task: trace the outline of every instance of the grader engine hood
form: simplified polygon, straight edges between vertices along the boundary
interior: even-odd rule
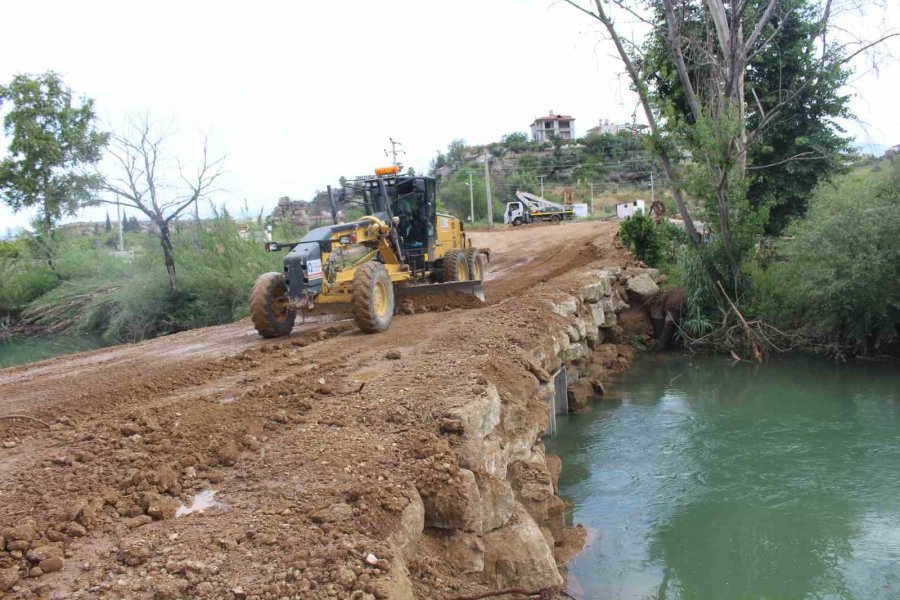
[[[320,227],[308,232],[284,259],[284,267],[289,297],[296,300],[323,293],[324,262],[322,255],[332,253],[332,241],[335,235],[345,232],[351,232],[368,224],[360,220],[348,223]]]
[[[302,239],[288,254],[284,259],[284,268],[289,297],[295,300],[299,300],[305,297],[320,294],[322,290],[323,281],[322,244],[330,245],[331,227],[321,227],[307,233]]]

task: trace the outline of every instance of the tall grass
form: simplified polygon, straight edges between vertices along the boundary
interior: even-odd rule
[[[179,292],[171,294],[158,240],[145,234],[130,234],[126,245],[135,252],[131,260],[112,255],[107,248],[75,240],[68,241],[54,262],[60,281],[58,285],[31,302],[22,314],[23,320],[48,327],[53,331],[70,330],[100,334],[110,342],[133,341],[192,328],[230,322],[248,315],[248,297],[251,286],[260,273],[281,270],[281,255],[266,253],[260,241],[240,239],[235,223],[226,215],[197,224],[177,227],[173,237]]]

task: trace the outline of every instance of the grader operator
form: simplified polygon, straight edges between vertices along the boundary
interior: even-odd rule
[[[309,315],[350,313],[361,330],[370,333],[386,331],[392,319],[396,295],[449,288],[473,294],[483,301],[483,252],[472,247],[458,218],[436,211],[436,181],[432,177],[401,175],[398,167],[376,168],[375,175],[346,182],[338,197],[346,207],[356,205],[365,214],[352,222],[337,223],[336,198],[329,188],[334,224],[310,230],[299,242],[286,244],[271,242],[266,244],[267,251],[290,250],[284,259],[283,273],[265,273],[257,279],[250,296],[251,317],[257,331],[265,338],[287,335],[292,330],[297,312]]]

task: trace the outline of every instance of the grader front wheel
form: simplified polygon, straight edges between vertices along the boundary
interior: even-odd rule
[[[466,262],[469,280],[476,281],[483,280],[484,271],[481,253],[475,248],[469,248],[465,250]]]
[[[445,282],[452,282],[465,281],[469,280],[469,270],[467,264],[467,260],[464,251],[460,250],[450,250],[444,257],[443,278]]]
[[[352,313],[359,328],[366,333],[377,333],[387,330],[391,322],[394,310],[394,295],[393,284],[387,271],[381,263],[373,261],[364,264],[357,269],[352,282],[351,291]]]
[[[266,338],[273,338],[288,335],[293,328],[296,314],[290,307],[283,275],[276,272],[261,274],[252,288],[250,299],[250,309],[252,322],[259,334]]]

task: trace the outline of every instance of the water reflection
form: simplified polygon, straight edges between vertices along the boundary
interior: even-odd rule
[[[570,564],[573,589],[582,598],[900,598],[900,502],[895,481],[900,459],[900,373],[875,365],[838,365],[820,360],[792,359],[755,367],[718,359],[655,358],[638,364],[618,385],[622,400],[604,405],[588,415],[574,415],[560,421],[560,434],[548,443],[548,450],[564,456],[561,492],[573,505],[573,520],[596,532],[596,540]]]

